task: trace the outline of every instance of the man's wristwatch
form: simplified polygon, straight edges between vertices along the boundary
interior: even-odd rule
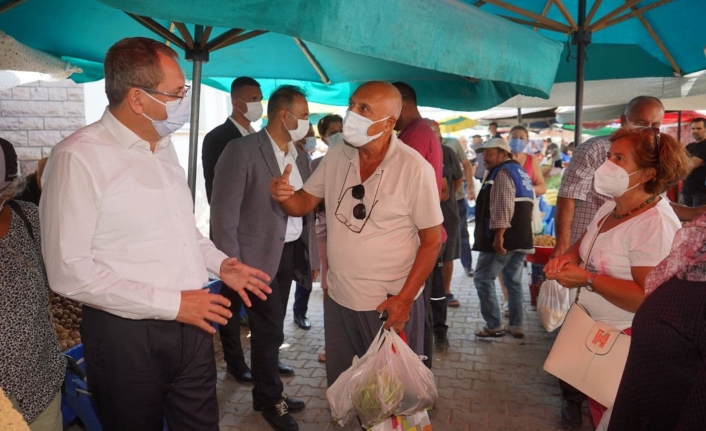
[[[587,281],[586,289],[590,292],[594,292],[593,284],[596,276],[595,274],[590,274]]]

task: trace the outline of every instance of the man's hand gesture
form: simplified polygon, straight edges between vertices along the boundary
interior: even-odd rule
[[[244,304],[249,307],[252,305],[247,292],[248,290],[263,301],[267,299],[266,294],[270,294],[272,291],[268,284],[270,280],[269,276],[260,270],[251,267],[240,262],[235,258],[228,258],[222,262],[219,275],[223,283],[233,290],[237,292],[243,300]]]
[[[281,176],[272,178],[270,182],[270,189],[272,198],[276,201],[280,203],[284,202],[294,195],[294,186],[290,185],[289,179],[292,169],[291,164],[286,166]]]

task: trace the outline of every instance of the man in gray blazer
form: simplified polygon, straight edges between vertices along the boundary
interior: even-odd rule
[[[283,324],[292,281],[296,280],[310,290],[312,283],[312,268],[319,268],[315,241],[310,241],[310,232],[315,227],[312,213],[299,217],[288,217],[270,196],[269,185],[273,178],[288,173],[291,184],[299,189],[311,174],[306,155],[293,145],[309,131],[308,106],[304,93],[295,86],[282,86],[271,95],[268,104],[268,125],[259,132],[231,142],[226,147],[216,164],[211,203],[211,221],[216,245],[227,254],[237,258],[246,264],[255,264],[271,277],[272,294],[264,301],[251,295],[252,306],[248,310],[251,332],[251,360],[253,383],[253,409],[260,411],[274,429],[280,431],[297,431],[299,426],[291,414],[302,410],[306,407],[303,401],[283,396],[283,385],[278,373],[278,352],[283,340]]]

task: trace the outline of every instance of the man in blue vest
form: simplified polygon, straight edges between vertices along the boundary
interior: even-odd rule
[[[481,303],[481,313],[486,323],[485,327],[475,333],[476,337],[502,337],[508,331],[514,338],[523,338],[523,298],[521,282],[522,274],[522,263],[526,254],[534,252],[531,224],[534,192],[531,180],[520,164],[513,159],[508,143],[503,138],[492,138],[475,151],[482,154],[487,176],[476,198],[476,223],[474,235],[475,239],[473,249],[480,252],[476,267],[474,283]],[[501,312],[496,298],[495,279],[501,273],[508,289],[509,324],[507,328],[502,323]]]

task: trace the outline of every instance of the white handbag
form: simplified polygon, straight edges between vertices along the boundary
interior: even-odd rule
[[[544,364],[543,369],[574,387],[606,407],[612,408],[627,359],[631,338],[624,332],[606,323],[594,320],[590,315],[579,303],[580,287],[561,329]],[[587,261],[596,238],[602,227],[602,223],[596,232],[587,257]]]
[[[627,358],[631,339],[627,334],[603,322],[595,321],[582,306],[574,302],[571,307],[562,327],[543,366],[544,370],[566,382],[609,409],[613,406]]]

